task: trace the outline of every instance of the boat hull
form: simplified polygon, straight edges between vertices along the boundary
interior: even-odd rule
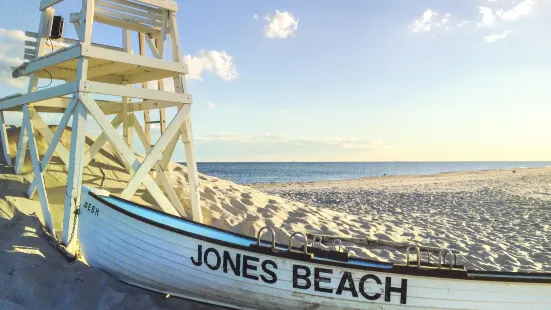
[[[211,239],[207,236],[182,233],[181,229],[174,228],[176,219],[158,219],[169,216],[159,212],[145,211],[130,217],[132,210],[120,209],[104,198],[83,191],[78,232],[82,254],[90,266],[102,269],[127,283],[172,295],[230,307],[248,309],[411,309],[551,309],[551,283],[545,283],[545,278],[538,277],[536,281],[496,281],[490,277],[484,280],[455,277],[451,271],[449,277],[437,277],[434,272],[424,277],[422,271],[417,270],[418,275],[398,273],[389,265],[371,266],[367,264],[355,266],[338,262],[286,257],[281,255],[272,255],[255,247],[249,247]],[[155,221],[164,223],[154,226]]]

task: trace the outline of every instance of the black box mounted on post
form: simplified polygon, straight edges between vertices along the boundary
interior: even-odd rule
[[[63,34],[64,20],[61,16],[54,16],[53,21],[50,37],[52,39],[57,39],[61,38]]]

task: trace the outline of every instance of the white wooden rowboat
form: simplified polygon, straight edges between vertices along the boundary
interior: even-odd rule
[[[397,265],[348,257],[344,253],[307,247],[310,254],[303,254],[304,246],[289,252],[287,246],[261,241],[259,246],[255,239],[199,224],[158,211],[94,190],[83,189],[78,232],[82,254],[90,266],[102,269],[127,283],[167,294],[224,306],[247,309],[410,309],[551,309],[551,274],[467,271],[460,266],[440,266],[429,264]]]

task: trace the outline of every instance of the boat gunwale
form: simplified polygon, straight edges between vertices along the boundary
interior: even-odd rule
[[[184,230],[151,220],[113,204],[92,191],[87,191],[88,195],[118,212],[150,225],[189,237],[219,245],[254,253],[316,264],[355,270],[381,272],[379,273],[401,274],[405,276],[418,276],[423,277],[492,282],[551,283],[551,273],[510,272],[502,271],[492,271],[462,270],[442,268],[436,269],[427,269],[397,265],[390,263],[354,257],[353,260],[361,262],[386,265],[390,265],[391,268],[358,265],[335,261],[323,260],[319,260],[298,255],[292,255],[296,252],[280,252],[266,251],[265,249],[254,246],[244,246],[229,242],[208,237]],[[185,218],[172,215],[145,205],[121,198],[110,193],[107,197],[171,218],[238,237],[248,239],[256,246],[256,239],[248,236],[193,221]],[[276,246],[287,247],[287,246],[276,242]],[[497,277],[499,275],[504,277]],[[513,278],[507,276],[514,276]]]

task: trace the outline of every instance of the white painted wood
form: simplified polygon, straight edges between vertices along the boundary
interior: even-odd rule
[[[80,14],[74,16],[78,17],[79,27],[78,31],[79,35],[78,35],[80,40],[86,47],[90,47],[92,42],[92,33],[93,29],[94,17],[95,0],[82,0],[82,8]],[[73,21],[73,15],[71,15],[71,22]]]
[[[161,17],[161,32],[160,37],[156,39],[156,46],[159,52],[159,58],[164,59],[165,59],[166,54],[165,49],[166,51],[166,39],[168,31],[168,17],[169,11],[164,11]]]
[[[84,166],[88,165],[89,163],[102,148],[109,140],[103,131],[102,133],[94,142],[89,148],[85,154],[84,159]],[[115,116],[115,118],[110,122],[114,129],[118,128],[122,122],[122,113],[120,113]],[[118,150],[113,153],[118,156],[119,156]],[[124,160],[121,158],[119,158],[122,164],[124,164]]]
[[[411,275],[392,272],[394,268],[384,268],[375,262],[368,268],[362,268],[360,263],[354,259],[336,266],[327,260],[316,259],[304,261],[253,252],[247,247],[257,240],[250,238],[221,236],[209,230],[200,230],[188,222],[182,224],[182,220],[174,219],[124,203],[116,204],[131,213],[169,226],[193,232],[202,238],[215,237],[211,239],[200,239],[156,226],[117,211],[84,191],[82,212],[80,217],[79,236],[83,256],[90,266],[104,270],[122,281],[166,294],[244,309],[475,309],[551,309],[551,283],[512,282],[509,277],[501,281],[491,281],[468,272],[469,279],[457,279],[442,277],[430,277],[428,272],[424,275]],[[293,288],[293,268],[296,264],[310,269],[308,289]],[[389,291],[390,299],[385,301],[387,277],[391,282],[391,287],[400,288],[402,279],[408,280],[405,304],[401,303],[399,292]],[[354,289],[347,280],[344,286],[351,289],[336,295],[337,288],[346,272],[350,273]],[[323,268],[319,274],[326,281],[319,281],[317,286],[331,290],[327,292],[316,291],[315,268]],[[203,254],[208,248],[210,253],[206,259],[211,267],[206,266],[204,254],[202,264],[196,263],[199,245]],[[274,263],[265,265],[278,277],[274,284],[261,279],[273,279],[261,265],[269,260]],[[224,271],[224,253],[237,265],[238,273],[233,271],[229,263]],[[232,240],[242,246],[215,243],[222,239]],[[306,280],[297,278],[297,284],[306,285]],[[365,275],[371,275],[373,279],[361,281]],[[374,300],[369,300],[361,294],[362,291]],[[382,284],[377,284],[373,277],[380,280]],[[541,279],[551,279],[548,274]],[[221,257],[218,265],[216,254]],[[304,275],[303,268],[297,274]],[[465,271],[450,271],[461,274]],[[244,277],[245,270],[250,277]],[[244,257],[248,257],[246,267]],[[240,261],[235,260],[239,253]],[[283,247],[277,248],[285,252]]]
[[[184,141],[184,145],[186,157],[186,162],[188,182],[190,189],[190,198],[192,206],[193,220],[199,223],[203,223],[203,219],[202,212],[200,204],[200,196],[199,181],[196,162],[195,155],[192,131],[191,121],[191,117],[188,117],[184,125],[186,129],[184,133],[185,140]]]
[[[113,63],[109,63],[92,67],[89,69],[88,78],[88,79],[92,79],[98,77],[108,75],[138,67],[138,65],[133,64],[119,63],[115,62]]]
[[[63,146],[59,147],[59,142],[64,131],[68,123],[69,119],[73,112],[77,103],[76,99],[72,98],[60,121],[55,133],[53,135],[49,140],[50,140],[48,148],[42,159],[40,168],[41,168],[42,173],[45,173],[55,150],[59,154],[61,153],[60,157],[68,168],[69,166],[69,156],[70,156]],[[27,192],[27,196],[32,199],[36,191],[39,181],[35,176]],[[61,152],[57,149],[64,149]]]
[[[187,109],[185,108],[177,113],[165,132],[162,135],[146,157],[139,168],[136,171],[121,194],[121,197],[128,199],[132,197],[140,185],[145,175],[147,175],[157,160],[158,157],[168,144],[173,137],[177,134],[181,126],[190,113],[190,106],[186,105]]]
[[[24,115],[24,118],[30,121],[25,122],[24,125],[27,131],[30,149],[30,154],[33,166],[34,175],[38,182],[37,186],[38,188],[42,214],[45,226],[52,236],[55,236],[55,231],[53,221],[48,202],[47,194],[44,181],[42,172],[40,168],[39,157],[34,134],[32,122],[30,120],[29,109],[27,105],[24,105],[22,110]]]
[[[116,18],[129,23],[136,23],[142,26],[147,27],[158,27],[161,23],[153,19],[146,17],[127,14],[107,7],[99,6],[95,6],[95,18],[99,21],[104,16],[112,18]],[[101,18],[100,15],[104,15]]]
[[[60,85],[33,92],[30,92],[24,95],[0,101],[0,110],[5,110],[14,107],[32,103],[49,99],[56,97],[59,97],[71,94],[78,91],[78,83],[74,82],[63,84]]]
[[[167,0],[134,0],[137,2],[142,3],[156,7],[172,11],[178,11],[178,7],[176,2],[175,1]]]
[[[127,96],[132,98],[136,98],[183,103],[191,103],[192,99],[191,95],[166,92],[156,90],[136,88],[125,86],[90,81],[86,81],[79,86],[80,92],[90,93],[94,93],[117,96]]]
[[[0,111],[0,139],[2,144],[3,154],[4,159],[6,163],[6,164],[11,165],[11,157],[9,151],[9,145],[8,136],[6,131],[6,127],[4,115],[4,111]]]
[[[39,28],[37,34],[37,47],[35,50],[35,57],[41,56],[43,52],[43,46],[45,41],[45,37],[53,19],[54,10],[51,7],[41,11],[41,16],[39,24]],[[21,175],[26,153],[27,145],[26,126],[30,121],[28,114],[24,112],[20,133],[20,137],[18,147],[18,151],[16,155],[15,166],[15,174]],[[29,107],[23,104],[30,103],[24,101],[34,97],[38,82],[38,78],[35,74],[31,74],[26,95],[12,98],[1,102],[0,105],[0,111],[2,108],[10,107],[10,105],[23,105],[22,109],[25,110]],[[52,92],[49,88],[39,93],[46,94]],[[28,131],[27,134],[31,134]]]
[[[39,10],[42,11],[46,10],[46,9],[51,7],[63,1],[64,0],[42,0],[40,4],[40,6]]]
[[[123,6],[120,2],[118,3],[113,1],[105,0],[96,0],[96,5],[101,6],[115,10],[138,16],[144,19],[147,19],[150,23],[159,22],[161,21],[160,14],[154,13],[151,9],[141,10],[132,6],[132,2],[125,1]]]
[[[160,32],[160,27],[149,26],[139,23],[129,21],[112,17],[106,15],[96,14],[94,17],[96,22],[117,27],[139,32],[148,33],[154,36],[158,36]]]
[[[48,69],[52,66],[56,64],[62,63],[77,58],[81,55],[82,48],[80,45],[78,46],[69,47],[65,49],[56,51],[38,59],[36,59],[28,63],[21,71],[17,71],[17,76],[24,76],[43,69]]]
[[[135,54],[131,54],[92,46],[82,49],[82,55],[87,57],[101,59],[109,61],[138,65],[138,66],[180,73],[187,74],[188,70],[186,65],[182,63],[175,63],[171,61],[142,56]]]
[[[200,223],[203,223],[203,218],[200,203],[200,199],[199,180],[197,170],[191,124],[191,118],[189,117],[180,131],[184,145],[186,156],[186,164],[188,172],[188,181],[190,192],[190,198],[192,206],[193,220]],[[171,41],[173,62],[183,63],[183,59],[179,39],[178,29],[175,12],[170,12],[168,22]],[[184,74],[179,74],[174,76],[174,82],[175,92],[184,94],[187,93],[187,86]]]
[[[74,213],[77,207],[80,203],[82,183],[83,161],[86,133],[87,110],[84,105],[77,100],[73,115],[71,142],[71,154],[69,162],[68,181],[65,198],[62,238],[62,241],[70,253],[75,253],[76,237],[68,244],[73,229],[78,229],[78,224],[74,219]]]
[[[52,144],[54,136],[54,134],[48,126],[43,120],[37,112],[31,109],[30,113],[31,119],[33,122],[34,127],[38,132],[46,141],[48,144]],[[58,155],[63,163],[67,166],[69,161],[69,153],[62,144],[57,143],[55,147],[55,151]]]
[[[131,174],[138,170],[140,166],[140,163],[130,148],[125,144],[123,139],[118,134],[113,126],[109,122],[95,101],[88,97],[84,96],[81,100],[107,136],[111,143],[120,153],[128,164],[129,171]],[[179,216],[178,212],[170,203],[170,202],[148,174],[146,175],[143,180],[144,185],[148,191],[163,210],[168,213],[174,215]]]
[[[151,52],[155,58],[161,58],[159,52],[157,48],[153,42],[153,40],[151,36],[149,35],[148,35],[144,37],[146,37],[146,42],[148,45]]]
[[[24,124],[25,119],[23,119],[22,125],[20,131],[17,151],[14,166],[14,171],[16,175],[21,175],[24,163],[27,147],[27,142],[28,142],[26,134],[26,127]]]
[[[127,0],[108,0],[111,2],[120,4],[139,10],[151,13],[157,15],[161,14],[161,9],[157,7],[154,7],[147,5],[140,4],[139,2],[131,2]]]
[[[168,178],[164,169],[160,165],[159,161],[155,161],[153,168],[157,173],[157,177],[162,185],[168,197],[172,204],[182,217],[187,217],[187,214],[184,209]],[[134,126],[139,137],[148,155],[151,151],[150,143],[147,139],[145,133],[140,125],[133,114],[134,120]],[[172,140],[177,140],[173,138]]]
[[[123,136],[124,140],[130,148],[132,150],[134,150],[133,134],[134,130],[133,128],[132,108],[129,104],[131,101],[129,97],[123,95],[121,103],[121,107],[123,116]],[[122,32],[123,36],[122,38],[123,44],[123,50],[126,54],[131,52],[131,35],[129,30],[123,28]],[[123,80],[123,86],[129,83]]]

